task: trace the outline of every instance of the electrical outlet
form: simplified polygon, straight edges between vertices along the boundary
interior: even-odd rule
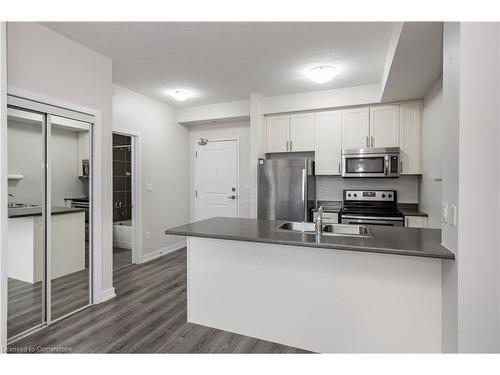
[[[148,240],[152,239],[151,238],[151,232],[146,232],[145,234],[145,238]]]
[[[448,205],[447,203],[443,203],[442,210],[442,220],[444,223],[448,223]]]
[[[452,226],[456,227],[457,223],[457,208],[455,205],[451,205],[450,207],[449,222]]]

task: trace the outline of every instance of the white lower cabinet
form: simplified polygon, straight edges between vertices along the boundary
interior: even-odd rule
[[[405,216],[404,221],[405,219],[404,223],[405,227],[422,228],[427,228],[428,226],[428,218],[424,216]]]
[[[315,130],[316,134],[315,139],[315,175],[341,175],[341,160],[342,138],[342,111],[326,111],[315,113]]]

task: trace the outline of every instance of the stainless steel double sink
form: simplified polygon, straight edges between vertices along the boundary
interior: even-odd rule
[[[367,237],[372,237],[372,233],[369,227],[363,225],[341,224],[323,224],[321,235],[342,236]],[[302,233],[316,234],[316,224],[307,222],[287,222],[279,225],[276,230],[280,231],[284,231]]]

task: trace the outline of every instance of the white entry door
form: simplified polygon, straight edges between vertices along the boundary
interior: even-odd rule
[[[196,144],[195,148],[196,152],[195,157],[195,204],[194,217],[196,221],[218,216],[227,217],[238,217],[238,201],[239,197],[238,174],[238,140],[223,140],[209,141],[204,145]]]

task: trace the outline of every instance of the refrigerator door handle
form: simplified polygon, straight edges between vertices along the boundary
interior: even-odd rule
[[[304,221],[307,221],[308,214],[307,209],[308,208],[307,201],[308,193],[307,188],[308,190],[307,181],[307,169],[305,168],[303,169],[302,170],[302,201],[304,213]]]

